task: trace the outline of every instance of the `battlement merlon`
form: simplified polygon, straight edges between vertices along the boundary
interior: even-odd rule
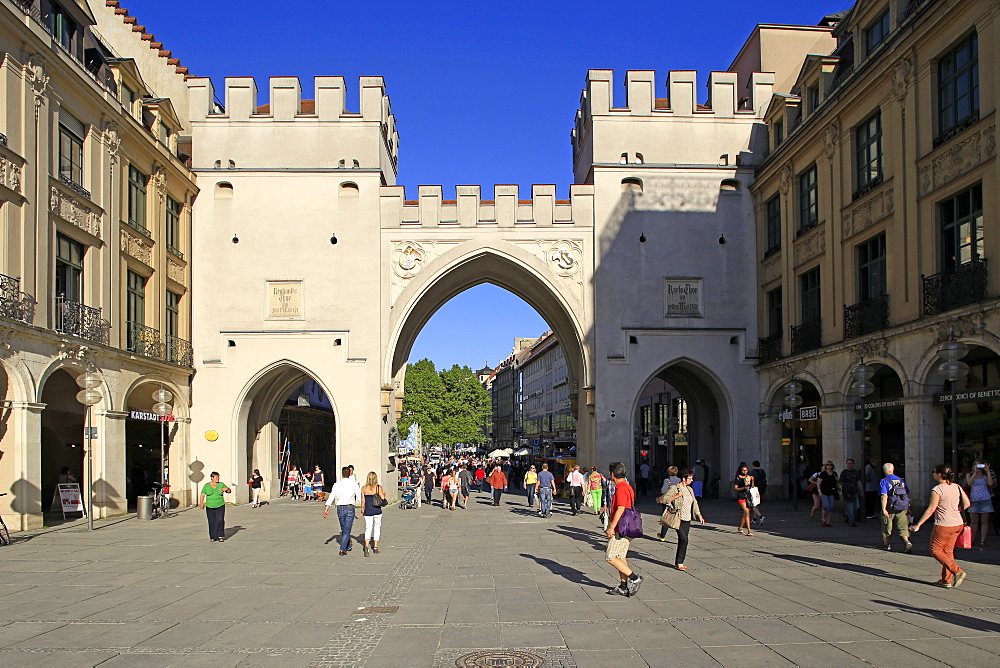
[[[529,226],[544,228],[571,227],[591,227],[594,223],[594,186],[590,184],[574,184],[570,186],[570,200],[555,199],[555,185],[532,185],[532,200],[520,200],[518,185],[494,185],[494,200],[481,200],[481,188],[477,185],[456,185],[456,200],[443,200],[441,185],[418,186],[418,200],[407,200],[403,186],[384,186],[380,188],[382,228],[419,228],[492,226],[502,228]]]
[[[612,90],[614,75],[613,70],[588,70],[586,86],[581,95],[577,121],[594,116],[616,115],[682,117],[710,114],[717,118],[729,118],[751,114],[762,117],[770,100],[774,79],[773,73],[753,73],[745,97],[745,103],[741,103],[741,93],[738,89],[738,74],[733,72],[712,72],[709,77],[707,107],[699,107],[697,100],[697,73],[693,71],[670,71],[666,80],[667,97],[661,100],[656,97],[655,72],[650,70],[629,70],[626,74],[626,107],[614,107]]]
[[[281,121],[296,120],[345,121],[378,121],[384,123],[394,132],[394,121],[383,78],[379,76],[360,76],[359,112],[346,112],[346,86],[344,76],[319,76],[315,78],[313,111],[303,109],[302,89],[297,77],[273,77],[269,79],[270,98],[265,112],[258,112],[256,81],[251,77],[229,77],[225,78],[224,109],[220,114],[215,111],[215,90],[210,78],[193,77],[188,80],[190,99],[189,117],[193,121],[221,118],[236,120],[257,118]]]

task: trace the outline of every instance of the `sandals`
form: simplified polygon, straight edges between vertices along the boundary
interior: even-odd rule
[[[748,535],[749,531],[746,533],[743,532],[745,531],[741,528],[738,529],[738,530],[741,535]]]

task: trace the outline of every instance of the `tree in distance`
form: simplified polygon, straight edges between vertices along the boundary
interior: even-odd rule
[[[491,423],[491,404],[490,397],[470,367],[454,365],[449,369],[438,372],[430,359],[423,359],[407,366],[404,383],[403,415],[397,427],[403,440],[408,437],[410,428],[415,421],[421,425],[423,444],[453,445],[457,443],[484,443],[483,426]]]

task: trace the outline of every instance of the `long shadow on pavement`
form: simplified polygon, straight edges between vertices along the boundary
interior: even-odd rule
[[[954,611],[919,608],[902,604],[892,601],[873,600],[873,602],[906,610],[912,613],[952,624],[962,629],[969,629],[992,633],[1000,633],[1000,624],[981,619]]]
[[[545,567],[553,573],[562,577],[575,584],[585,585],[607,589],[608,585],[605,583],[596,581],[586,576],[583,572],[550,559],[537,557],[531,554],[521,553],[520,556],[526,558],[530,558],[540,565]]]
[[[916,579],[893,574],[883,569],[849,563],[842,561],[834,562],[828,560],[798,555],[770,553],[773,557],[811,566],[821,566],[850,571],[869,576],[922,584],[931,585],[925,580]]]

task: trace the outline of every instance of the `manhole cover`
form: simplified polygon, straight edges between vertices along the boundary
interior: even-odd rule
[[[543,665],[542,657],[525,651],[507,650],[493,650],[491,651],[481,651],[463,655],[457,659],[455,665],[460,668],[511,667],[529,667],[536,668]]]

